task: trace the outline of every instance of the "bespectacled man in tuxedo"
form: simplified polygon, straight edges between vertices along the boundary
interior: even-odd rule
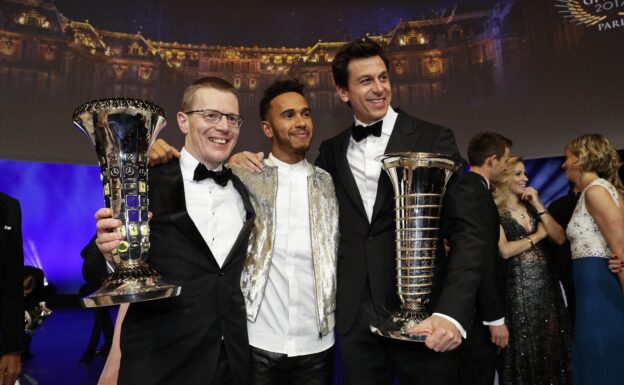
[[[119,364],[118,384],[216,384],[245,385],[249,383],[249,351],[244,298],[239,285],[251,227],[255,214],[246,190],[241,181],[221,165],[229,156],[238,138],[243,120],[239,113],[238,99],[231,84],[221,78],[209,77],[197,80],[185,90],[181,111],[177,113],[177,122],[186,140],[179,159],[149,170],[149,203],[153,216],[150,222],[150,251],[149,262],[168,283],[182,286],[181,295],[173,298],[130,304],[124,318],[121,310],[116,332],[120,329],[120,352],[115,340],[107,364],[113,376],[102,380],[113,381]],[[97,244],[99,251],[108,258],[121,239],[120,233],[110,231],[121,225],[120,221],[112,219],[109,208],[97,211]]]

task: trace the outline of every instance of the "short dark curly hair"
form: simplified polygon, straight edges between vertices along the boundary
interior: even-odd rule
[[[264,95],[260,103],[260,116],[261,120],[266,120],[267,116],[270,106],[271,101],[276,97],[282,94],[289,92],[294,92],[304,96],[303,90],[305,86],[296,79],[287,79],[283,80],[278,80],[274,82],[265,90]]]
[[[351,60],[358,59],[363,59],[378,56],[384,61],[387,70],[389,67],[389,61],[382,46],[374,40],[367,37],[363,37],[346,44],[338,50],[332,62],[332,69],[335,85],[346,89],[348,85],[348,66]]]

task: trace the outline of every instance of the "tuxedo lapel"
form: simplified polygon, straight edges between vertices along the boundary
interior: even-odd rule
[[[414,121],[405,114],[398,110],[399,113],[388,142],[384,154],[414,151],[415,146],[420,136],[420,132],[415,125]],[[375,203],[373,209],[372,222],[380,212],[382,206],[386,199],[390,199],[394,194],[390,179],[381,165],[382,169],[379,179]]]
[[[255,213],[246,189],[240,179],[232,174],[231,181],[236,189],[239,193],[243,202],[246,213],[245,220],[236,240],[229,252],[223,264],[222,268],[224,268],[228,265],[237,253],[242,243],[244,243],[248,238],[250,233],[249,229],[253,223],[255,217]]]
[[[354,125],[352,125],[347,131],[348,135],[346,135],[339,141],[337,141],[334,151],[335,151],[334,158],[336,161],[336,170],[339,177],[338,179],[343,183],[345,191],[355,204],[364,217],[367,217],[362,198],[348,162],[346,154]]]
[[[158,188],[162,196],[162,203],[167,206],[167,212],[171,220],[181,231],[184,235],[188,237],[199,250],[205,255],[210,256],[207,259],[214,268],[218,269],[219,267],[213,255],[201,234],[190,217],[187,210],[185,200],[184,186],[179,164],[177,164],[162,170],[162,176],[155,187]]]
[[[398,109],[398,116],[391,135],[387,145],[385,153],[408,152],[413,151],[421,133],[417,126],[417,122]]]

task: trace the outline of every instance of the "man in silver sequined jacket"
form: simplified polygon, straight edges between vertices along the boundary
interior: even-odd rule
[[[273,83],[266,91],[260,105],[261,125],[263,132],[271,141],[271,152],[259,171],[251,172],[237,165],[236,156],[230,162],[233,171],[247,187],[256,215],[246,260],[241,279],[241,288],[246,300],[249,340],[252,347],[252,381],[253,385],[283,383],[330,384],[334,338],[334,323],[336,280],[336,261],[339,236],[338,229],[338,207],[331,175],[306,161],[305,157],[313,132],[313,124],[308,104],[303,95],[303,85],[295,81],[281,80]]]

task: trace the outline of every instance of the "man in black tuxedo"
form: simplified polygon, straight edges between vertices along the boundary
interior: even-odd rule
[[[23,265],[23,251],[21,221],[21,211],[19,201],[5,194],[0,193],[0,334],[0,385],[13,385],[17,379],[20,372],[20,359],[21,353],[24,348],[24,314]]]
[[[180,158],[150,170],[149,202],[153,216],[150,222],[150,263],[168,283],[183,286],[180,297],[130,304],[121,329],[121,362],[119,372],[119,384],[230,384],[243,385],[249,383],[249,361],[250,353],[247,336],[245,304],[240,285],[241,272],[246,253],[251,224],[255,215],[246,191],[239,179],[222,169],[222,164],[229,156],[237,140],[242,122],[237,98],[231,83],[219,78],[210,77],[197,80],[186,89],[177,119],[180,129],[185,135],[185,145]],[[110,209],[102,209],[97,212],[98,249],[108,258],[121,239],[119,232],[109,232],[122,224],[111,217]]]
[[[363,38],[345,45],[337,53],[331,65],[339,97],[352,108],[356,124],[334,137],[323,142],[316,163],[332,175],[339,204],[341,241],[338,256],[337,327],[346,384],[390,384],[395,373],[402,384],[455,384],[457,380],[457,351],[451,351],[458,346],[469,327],[481,271],[480,251],[483,246],[471,184],[466,182],[466,173],[462,168],[450,179],[443,204],[440,237],[448,240],[451,247],[449,256],[445,254],[442,241],[438,242],[438,255],[430,308],[433,315],[409,331],[427,336],[425,344],[388,339],[371,334],[369,326],[387,318],[399,305],[396,284],[394,195],[389,178],[384,173],[375,157],[384,153],[413,151],[450,154],[460,158],[453,133],[450,129],[420,120],[390,107],[391,95],[388,61],[381,46],[371,39]]]
[[[480,253],[482,260],[482,275],[477,294],[476,311],[472,320],[466,341],[459,348],[459,384],[464,385],[492,385],[494,382],[497,352],[508,345],[509,333],[505,323],[504,292],[504,260],[498,256],[498,244],[500,232],[500,217],[490,190],[491,182],[499,177],[506,169],[506,164],[510,154],[511,140],[497,133],[485,132],[476,135],[469,141],[468,156],[470,167],[468,178],[475,192],[473,197],[479,209],[479,216],[483,229],[481,237],[485,243]]]

